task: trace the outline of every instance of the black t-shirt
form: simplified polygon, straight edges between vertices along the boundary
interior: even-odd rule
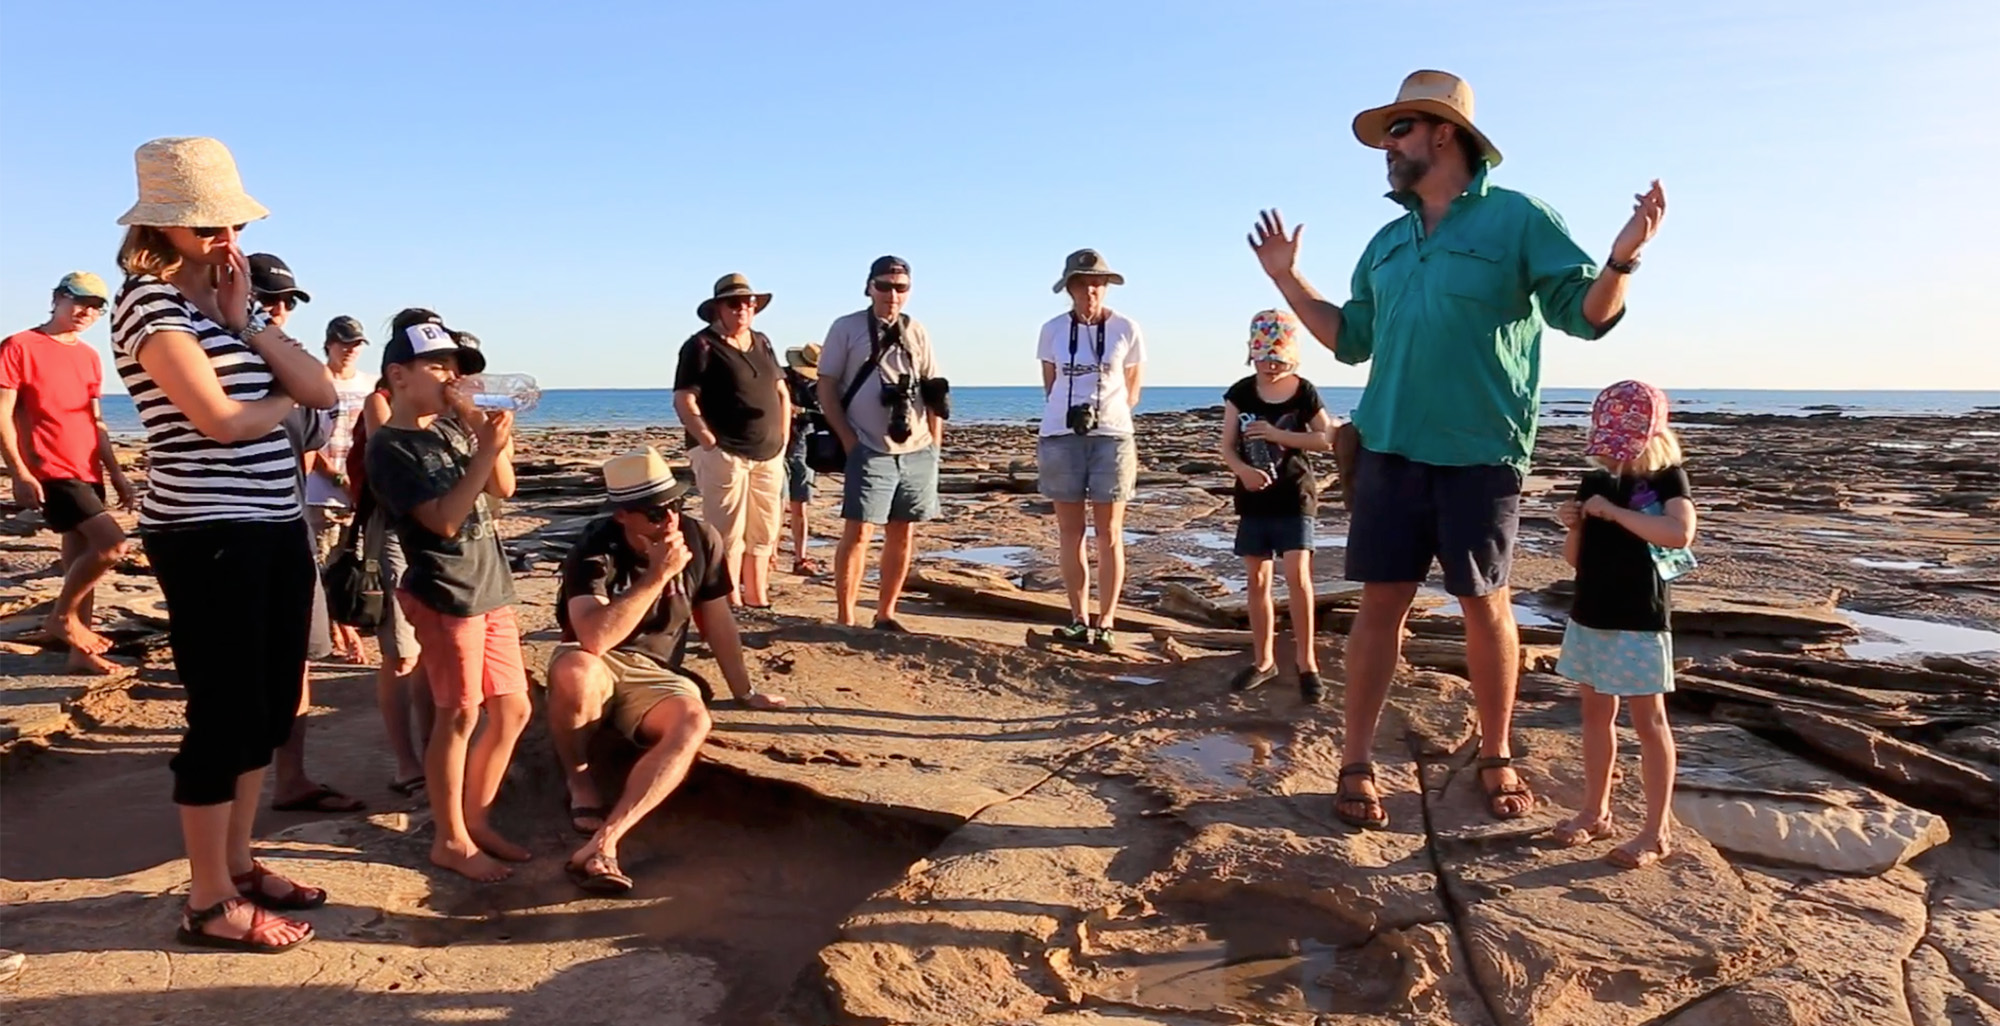
[[[723,544],[716,530],[685,514],[680,519],[680,528],[691,555],[689,563],[661,594],[629,636],[613,648],[643,654],[664,667],[679,668],[683,656],[693,607],[728,596],[733,589]],[[626,592],[644,571],[640,554],[632,549],[621,526],[610,516],[590,523],[562,564],[556,616],[563,641],[574,642],[576,637],[567,607],[571,598],[594,595],[610,600]]]
[[[470,434],[453,420],[441,416],[427,429],[412,430],[383,425],[368,436],[366,460],[368,485],[394,525],[408,564],[400,584],[428,608],[457,618],[479,615],[515,602],[511,574],[493,515],[492,498],[482,492],[454,538],[435,535],[411,514],[417,506],[448,493],[463,477],[475,444]]]
[[[1659,578],[1648,543],[1612,521],[1588,516],[1583,523],[1571,617],[1577,624],[1602,630],[1661,631],[1670,630],[1670,586]],[[1585,474],[1576,493],[1579,503],[1601,494],[1624,508],[1660,513],[1669,499],[1690,497],[1689,481],[1683,469],[1677,466],[1651,475],[1619,477],[1598,469]]]
[[[1274,484],[1259,492],[1246,491],[1239,479],[1235,484],[1234,503],[1236,514],[1250,516],[1314,516],[1317,504],[1317,487],[1311,464],[1304,452],[1259,440],[1250,439],[1239,434],[1238,455],[1246,462],[1272,475]],[[1264,401],[1257,393],[1258,378],[1254,374],[1233,384],[1223,397],[1239,411],[1239,429],[1259,419],[1286,431],[1305,431],[1324,407],[1314,385],[1303,378],[1297,379],[1297,388],[1289,398],[1276,403]]]
[[[763,461],[781,454],[786,443],[789,425],[781,421],[784,377],[768,336],[753,331],[750,349],[740,351],[707,328],[690,337],[681,348],[673,388],[695,392],[706,425],[716,435],[718,449],[748,460]],[[691,451],[698,444],[691,435],[686,443]]]

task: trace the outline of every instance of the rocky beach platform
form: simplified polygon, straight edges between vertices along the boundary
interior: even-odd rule
[[[1675,854],[1647,870],[1618,872],[1601,859],[1618,839],[1562,850],[1547,833],[1581,798],[1577,698],[1551,670],[1569,580],[1553,510],[1581,473],[1577,428],[1549,427],[1527,483],[1517,584],[1524,670],[1514,746],[1542,804],[1524,821],[1487,818],[1470,762],[1478,747],[1455,605],[1440,591],[1422,597],[1377,746],[1390,829],[1356,832],[1331,815],[1340,753],[1340,652],[1356,594],[1338,580],[1346,518],[1330,486],[1319,524],[1326,704],[1302,705],[1290,675],[1244,696],[1226,692],[1247,640],[1214,410],[1141,417],[1142,487],[1128,514],[1128,613],[1116,655],[1056,648],[1047,629],[1063,619],[1048,506],[1035,493],[1031,427],[959,426],[947,434],[944,521],[924,528],[902,636],[832,627],[830,580],[778,574],[774,611],[744,616],[752,674],[796,703],[781,713],[722,706],[691,781],[626,843],[635,892],[621,901],[579,895],[560,868],[575,844],[554,759],[538,719],[511,768],[498,825],[537,853],[507,883],[481,887],[429,867],[427,809],[393,793],[369,669],[317,664],[307,752],[312,775],[369,801],[355,816],[267,815],[260,857],[332,892],[313,944],[278,958],[192,952],[171,943],[186,880],[165,767],[182,723],[158,592],[138,548],[99,589],[99,620],[125,670],[113,678],[68,678],[38,626],[54,587],[55,538],[18,510],[0,524],[0,942],[28,954],[28,969],[0,991],[8,1024],[561,1022],[583,1024],[1483,1024],[1487,1026],[2000,1026],[2000,413],[1954,418],[1697,416],[1682,425],[1702,519],[1701,568],[1676,595],[1680,686],[1671,706],[1681,750]],[[598,461],[643,442],[678,451],[678,430],[530,432],[519,445],[520,493],[504,520],[535,677],[554,646],[554,569],[599,503]],[[1624,733],[1615,813],[1629,827],[1641,818],[1636,743]],[[818,556],[830,557],[838,490],[823,487],[812,505]],[[691,667],[720,680],[702,649]]]

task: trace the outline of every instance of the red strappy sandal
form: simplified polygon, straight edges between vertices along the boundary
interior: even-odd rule
[[[177,933],[178,942],[188,946],[243,953],[275,954],[290,950],[315,936],[311,924],[285,918],[253,906],[251,924],[242,937],[225,937],[208,934],[203,930],[207,924],[224,915],[237,903],[247,903],[249,899],[240,897],[225,900],[205,909],[184,908],[182,922]],[[304,925],[304,935],[287,942],[273,941],[276,931],[288,925]]]
[[[324,905],[328,898],[327,892],[320,888],[304,886],[271,871],[254,860],[251,870],[245,874],[232,876],[232,882],[244,898],[267,910],[276,911],[300,911],[318,908]],[[283,895],[274,896],[265,889],[266,880],[276,880],[288,888]]]

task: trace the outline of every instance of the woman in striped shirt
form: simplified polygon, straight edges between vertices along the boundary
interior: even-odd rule
[[[171,651],[185,695],[188,728],[170,768],[193,879],[178,936],[187,945],[262,952],[284,951],[312,937],[312,925],[274,913],[322,906],[326,892],[281,878],[252,860],[250,844],[265,769],[292,729],[304,667],[314,566],[299,538],[303,513],[295,486],[292,450],[280,422],[295,405],[328,408],[338,400],[326,368],[252,306],[249,269],[237,233],[269,212],[243,191],[230,152],[214,139],[173,138],[150,141],[138,150],[139,201],[118,223],[129,226],[118,257],[127,278],[115,301],[111,348],[147,433],[148,489],[141,504],[140,535],[168,606]]]

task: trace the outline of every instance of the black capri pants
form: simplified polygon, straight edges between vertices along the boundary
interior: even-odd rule
[[[170,646],[185,699],[186,733],[170,767],[174,775],[173,801],[180,805],[203,806],[231,802],[239,775],[269,766],[273,752],[289,739],[301,694],[316,568],[297,519],[279,522],[238,521],[146,532],[142,542],[164,596],[168,613]]]

